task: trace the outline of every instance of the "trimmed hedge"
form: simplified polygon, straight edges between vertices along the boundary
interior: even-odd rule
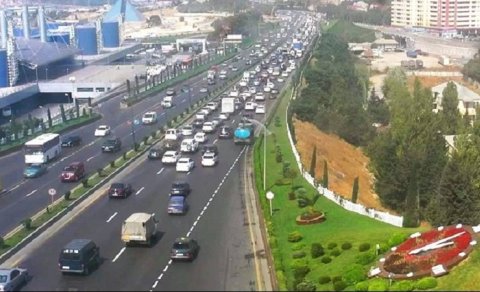
[[[333,277],[332,278],[332,282],[335,282],[342,281],[342,277],[340,276],[335,276]]]
[[[297,251],[292,254],[292,258],[297,259],[304,258],[306,255],[307,254],[303,251]]]
[[[352,248],[352,244],[348,242],[346,242],[341,245],[342,250],[348,250]]]
[[[306,244],[302,243],[297,243],[293,245],[291,249],[293,250],[291,251],[299,251],[305,248],[306,246]]]
[[[413,291],[415,287],[413,282],[408,280],[404,280],[402,281],[398,281],[394,282],[390,288],[390,290],[395,291]]]
[[[327,248],[331,250],[332,249],[336,248],[338,246],[337,243],[332,242],[328,244]]]
[[[375,261],[376,257],[376,256],[374,253],[370,252],[366,252],[361,254],[360,254],[355,257],[355,263],[362,265],[367,265]]]
[[[329,256],[325,256],[321,258],[321,262],[325,264],[327,264],[331,262],[332,260]]]
[[[313,258],[317,258],[324,255],[325,253],[323,247],[320,243],[312,243],[311,246],[311,257]]]
[[[365,269],[362,265],[356,264],[352,264],[351,266],[347,268],[346,272],[344,273],[342,277],[345,283],[349,286],[354,285],[358,283],[367,279],[367,275]]]
[[[347,284],[341,280],[333,283],[333,287],[335,291],[343,291],[347,286]]]
[[[291,242],[298,242],[303,239],[303,237],[301,233],[297,231],[292,231],[294,232],[289,233],[288,237],[288,241]]]
[[[291,267],[293,271],[294,278],[297,280],[303,280],[305,277],[310,271],[310,269],[307,262],[303,260],[296,260],[292,263]]]
[[[336,248],[332,250],[330,254],[333,256],[337,257],[338,256],[342,253],[341,252],[338,248]]]
[[[368,291],[387,291],[389,287],[389,283],[388,280],[379,278],[378,278],[371,280],[368,287]]]
[[[419,280],[415,283],[415,288],[419,290],[426,290],[435,288],[437,285],[438,284],[436,279],[432,277],[426,277]]]
[[[371,247],[370,243],[362,243],[361,245],[360,243],[359,250],[360,252],[364,252],[369,250]]]
[[[316,291],[316,285],[310,281],[307,281],[305,280],[300,283],[296,285],[296,291]]]
[[[408,235],[404,233],[395,233],[389,238],[387,243],[389,246],[390,247],[398,246],[399,245],[403,242],[408,238]]]
[[[364,281],[357,283],[355,286],[355,291],[368,291],[369,285],[369,281]]]
[[[331,280],[330,276],[320,276],[319,279],[319,283],[322,284],[326,284],[331,282]]]

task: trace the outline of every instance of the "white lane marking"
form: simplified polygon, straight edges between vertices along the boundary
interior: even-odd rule
[[[166,265],[164,269],[163,270],[164,273],[168,270],[169,266],[170,265]]]
[[[218,140],[219,139],[215,139],[213,142],[214,145]]]
[[[108,220],[105,222],[109,223],[118,213],[119,212],[115,212],[112,216],[110,216]]]
[[[96,157],[94,156],[89,157],[86,161],[87,162],[88,162],[94,158]]]
[[[34,190],[25,196],[28,197],[32,195],[37,192],[37,189]]]
[[[87,145],[87,146],[91,146],[94,145],[95,141],[93,141],[88,144]]]
[[[157,173],[157,175],[161,174],[164,170],[164,168],[160,169]]]
[[[180,102],[184,103],[186,100],[187,99],[184,99]]]
[[[59,160],[62,161],[63,161],[67,159],[69,157],[63,157],[63,158]]]
[[[146,187],[141,187],[136,193],[135,195],[139,195],[145,188]]]
[[[232,122],[233,125],[235,123],[235,119],[233,119]]]
[[[120,251],[114,258],[112,261],[112,263],[116,261],[126,249],[126,247],[123,247]]]
[[[17,185],[10,189],[10,191],[12,191],[20,187],[21,184],[17,184]]]
[[[187,175],[190,175],[191,173],[191,171],[187,172]]]
[[[158,280],[156,281],[155,282],[152,286],[152,289],[155,289],[158,284]]]

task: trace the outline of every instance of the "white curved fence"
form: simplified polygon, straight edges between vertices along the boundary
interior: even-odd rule
[[[300,156],[296,148],[292,138],[288,121],[287,123],[287,131],[290,144],[296,160],[298,166],[303,176],[307,181],[310,184],[321,194],[322,194],[327,198],[341,206],[345,209],[349,211],[355,212],[386,223],[396,226],[401,227],[403,226],[403,216],[399,216],[391,214],[390,213],[376,210],[375,209],[366,207],[360,204],[351,202],[336,194],[332,191],[326,188],[315,182],[314,178],[306,171],[305,171],[301,162]],[[291,99],[295,99],[296,92],[295,88],[292,92],[292,96]],[[287,120],[288,120],[288,107],[291,105],[288,105],[286,110]]]

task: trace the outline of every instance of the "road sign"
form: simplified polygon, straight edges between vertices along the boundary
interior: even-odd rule
[[[54,196],[56,194],[56,190],[54,188],[50,188],[48,191],[48,194],[52,196]]]

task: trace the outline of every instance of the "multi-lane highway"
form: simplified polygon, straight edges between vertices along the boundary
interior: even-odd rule
[[[65,220],[58,222],[49,230],[11,258],[6,264],[27,268],[32,277],[23,290],[46,290],[98,290],[253,290],[258,289],[259,280],[258,267],[254,259],[262,250],[253,250],[251,244],[251,221],[246,213],[245,186],[242,180],[245,165],[243,157],[249,146],[234,145],[232,140],[218,140],[216,134],[209,134],[209,142],[218,145],[220,161],[216,167],[205,168],[200,165],[200,153],[185,155],[195,159],[196,167],[188,173],[177,173],[174,167],[165,166],[159,161],[149,161],[145,155],[121,172],[114,180],[133,184],[134,192],[129,198],[117,200],[109,199],[104,193],[106,186],[96,192],[82,205],[82,209],[69,213]],[[89,276],[63,275],[58,271],[58,254],[65,244],[76,238],[93,239],[100,248],[103,264]],[[152,247],[125,247],[120,238],[122,222],[131,214],[136,212],[154,213],[159,222],[158,229],[161,235]],[[188,181],[193,190],[187,198],[190,208],[185,216],[172,216],[167,214],[167,205],[171,183],[178,179]],[[181,236],[189,236],[199,241],[200,249],[198,257],[191,263],[171,262],[169,252],[174,239]],[[111,126],[117,125],[114,129],[116,135],[122,137],[124,143],[128,145],[130,129],[125,122],[131,117],[128,112],[119,110],[118,100],[113,99],[100,108]],[[101,160],[98,141],[73,155],[82,155],[88,166]],[[160,98],[152,98],[136,106],[134,114],[138,115],[157,106]],[[235,127],[240,119],[240,113],[231,117],[225,124]],[[198,90],[203,80],[190,81],[195,89],[193,99],[198,98]],[[92,135],[94,125],[77,130],[82,135]],[[188,97],[182,94],[178,97],[179,107],[188,103]],[[267,112],[276,100],[266,100]],[[56,177],[50,170],[50,180],[55,181]],[[256,120],[262,120],[265,115],[255,115]],[[236,66],[243,68],[244,61],[240,61]],[[284,83],[276,83],[276,87],[280,89]],[[144,129],[144,135],[150,133],[151,129]],[[1,209],[0,216],[4,216],[6,210]],[[36,198],[34,194],[24,198]],[[302,20],[295,23],[300,26]],[[112,159],[103,159],[104,163]],[[297,12],[299,20],[301,12]]]
[[[60,196],[76,184],[60,182],[59,177],[61,170],[72,162],[77,161],[85,162],[87,172],[92,173],[118,157],[125,151],[132,148],[133,140],[131,127],[127,122],[133,118],[140,120],[143,114],[148,111],[156,111],[159,116],[158,124],[149,126],[141,125],[135,126],[135,135],[137,143],[145,136],[151,134],[153,130],[165,124],[167,120],[181,113],[189,106],[206,94],[199,92],[200,88],[207,87],[205,73],[173,87],[178,92],[174,102],[176,106],[165,111],[160,104],[165,94],[160,93],[126,109],[120,109],[120,101],[123,96],[118,96],[98,105],[95,109],[104,116],[101,120],[67,133],[82,136],[83,144],[79,147],[64,150],[60,158],[49,165],[47,174],[34,179],[23,179],[24,159],[23,151],[19,151],[4,157],[0,157],[0,165],[9,166],[0,168],[0,178],[8,192],[0,197],[0,236],[3,236],[15,227],[19,225],[21,221],[31,216],[48,205],[50,201],[48,193],[48,188],[55,188]],[[115,154],[101,152],[101,146],[105,138],[94,138],[94,131],[97,126],[102,124],[108,125],[112,128],[113,136],[118,136],[122,141],[123,150]],[[241,70],[245,68],[245,61],[238,61],[230,60],[227,64],[234,64]],[[214,88],[222,86],[227,81],[217,80],[217,84],[208,86],[211,92]],[[193,89],[191,94],[181,92],[181,88],[187,84]],[[239,55],[248,56],[246,50]],[[236,73],[224,67],[231,74]]]

